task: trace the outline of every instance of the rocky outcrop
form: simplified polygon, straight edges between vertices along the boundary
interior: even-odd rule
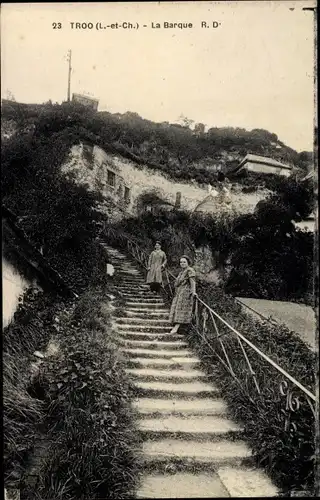
[[[161,173],[114,153],[106,152],[97,146],[88,149],[83,144],[72,146],[68,160],[62,167],[62,171],[69,176],[73,175],[77,182],[92,190],[96,190],[102,193],[106,199],[111,198],[117,205],[120,213],[115,215],[121,217],[121,213],[136,215],[139,197],[146,193],[153,192],[170,204],[175,204],[177,193],[181,193],[181,209],[193,211],[207,198],[210,191],[214,201],[203,210],[216,213],[220,211],[231,213],[245,213],[252,212],[257,203],[267,196],[268,190],[258,189],[251,193],[244,193],[240,185],[230,183],[224,190],[218,186],[217,197],[209,186],[200,186],[195,181],[189,182],[176,182]]]

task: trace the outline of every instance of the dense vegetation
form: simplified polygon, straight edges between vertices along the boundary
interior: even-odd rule
[[[313,263],[314,241],[313,235],[297,229],[293,222],[303,220],[313,208],[313,183],[301,183],[291,179],[278,185],[278,192],[270,195],[268,199],[258,204],[254,213],[240,216],[234,218],[226,213],[219,216],[179,211],[174,210],[170,211],[161,210],[156,214],[146,213],[138,217],[125,219],[114,225],[115,230],[125,233],[150,251],[155,241],[160,240],[172,266],[176,266],[180,255],[187,252],[194,258],[196,249],[207,245],[214,255],[217,267],[226,271],[224,283],[225,290],[232,294],[259,298],[285,300],[300,300],[313,305]]]
[[[59,301],[53,293],[42,294],[37,288],[30,288],[25,294],[15,314],[14,321],[3,330],[3,406],[4,442],[4,478],[5,484],[14,486],[20,482],[25,472],[25,461],[28,454],[32,449],[36,432],[36,427],[43,416],[43,407],[41,401],[30,396],[29,391],[31,374],[30,365],[30,357],[34,351],[44,348],[54,333],[53,318],[59,306]]]
[[[102,288],[90,288],[70,311],[62,311],[58,318],[61,326],[60,331],[56,338],[59,343],[59,355],[46,361],[42,366],[37,378],[38,385],[45,395],[43,403],[44,411],[43,426],[45,430],[48,446],[45,459],[42,464],[40,482],[36,487],[29,486],[25,493],[27,499],[56,500],[99,500],[109,498],[132,498],[135,485],[138,478],[138,434],[134,424],[135,416],[131,406],[133,394],[115,339],[110,320],[110,310]]]
[[[76,114],[70,122],[65,111],[55,120],[46,115],[45,119],[40,115],[35,122],[34,131],[24,134],[16,134],[3,144],[1,155],[2,163],[2,201],[5,206],[12,210],[29,239],[53,267],[61,274],[68,284],[78,291],[83,289],[95,278],[98,282],[105,269],[106,259],[104,254],[96,244],[95,239],[99,225],[103,217],[98,210],[101,197],[97,194],[90,193],[84,188],[76,185],[72,180],[68,181],[61,175],[60,168],[68,153],[71,146],[87,133],[81,129]]]
[[[4,361],[3,365],[4,399],[4,469],[6,486],[22,487],[27,498],[100,500],[107,497],[121,498],[130,497],[136,477],[134,416],[130,410],[130,388],[111,337],[111,330],[108,320],[109,310],[100,311],[108,285],[105,281],[108,256],[96,240],[105,217],[99,212],[101,199],[98,193],[91,193],[61,175],[60,168],[72,145],[82,140],[90,140],[90,132],[82,127],[84,118],[79,110],[58,107],[54,109],[37,108],[32,117],[22,110],[19,116],[17,132],[11,137],[3,141],[2,156],[2,203],[15,214],[18,225],[34,248],[41,252],[45,260],[80,297],[74,313],[68,316],[68,311],[73,310],[73,299],[62,299],[55,290],[38,294],[33,288],[28,291],[12,323],[4,329]],[[47,459],[39,473],[40,483],[34,488],[28,482],[28,461],[32,454],[39,433],[44,433],[49,446]],[[44,360],[37,378],[31,377],[30,366],[34,351],[44,351],[52,336],[58,338],[61,353],[57,358]],[[80,296],[86,289],[89,295]]]
[[[3,116],[6,121],[8,131],[16,122],[20,127],[23,123],[26,130],[38,129],[45,133],[56,132],[66,127],[81,132],[83,139],[96,144],[108,151],[117,152],[139,164],[146,165],[150,168],[159,170],[174,180],[187,181],[193,179],[200,183],[215,184],[220,177],[215,168],[220,167],[227,173],[246,153],[262,154],[294,165],[306,172],[312,162],[312,154],[307,152],[298,153],[281,142],[276,135],[261,129],[248,130],[237,128],[211,128],[206,133],[203,124],[197,124],[193,130],[190,127],[190,120],[184,119],[181,124],[157,123],[141,118],[137,113],[113,114],[106,112],[95,113],[79,105],[65,103],[61,105],[49,103],[37,106],[25,105],[6,101],[2,107]],[[255,179],[255,176],[250,175],[239,182],[251,186],[251,177]],[[264,186],[267,177],[263,176],[258,181]]]

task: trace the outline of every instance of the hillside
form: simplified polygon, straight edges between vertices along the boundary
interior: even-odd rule
[[[299,153],[286,145],[278,139],[277,135],[262,129],[247,130],[240,128],[209,128],[206,133],[204,124],[196,124],[193,130],[189,127],[190,123],[186,118],[184,124],[156,123],[142,118],[136,113],[112,114],[105,111],[96,113],[79,105],[65,103],[60,105],[49,102],[42,105],[29,105],[2,100],[2,120],[1,135],[2,139],[8,138],[17,130],[23,127],[26,133],[30,132],[37,121],[39,130],[50,116],[51,125],[46,124],[46,133],[53,132],[64,126],[85,128],[88,134],[88,138],[105,149],[110,147],[123,156],[166,173],[175,180],[195,180],[200,183],[215,183],[218,175],[217,170],[227,171],[248,153],[264,155],[302,169],[306,171],[312,159],[312,154],[308,152]]]
[[[220,185],[214,191],[215,196],[209,196],[208,186],[191,181],[187,182],[182,179],[175,182],[168,174],[164,174],[161,170],[150,169],[147,165],[104,150],[95,145],[90,156],[83,145],[74,145],[71,149],[67,160],[62,166],[62,172],[68,176],[73,175],[80,185],[84,186],[91,191],[97,191],[104,196],[103,211],[113,220],[122,218],[124,211],[128,215],[136,215],[139,211],[139,205],[147,194],[155,196],[174,207],[177,193],[181,192],[181,203],[180,207],[182,210],[193,211],[205,200],[209,199],[215,213],[226,212],[236,214],[253,212],[256,205],[267,197],[269,190],[258,187],[247,192],[246,187],[234,182],[228,184],[228,195],[224,194]],[[121,195],[121,189],[124,184],[129,189],[130,199],[126,204]],[[116,172],[116,188],[110,185],[108,181],[108,170]],[[111,205],[112,199],[117,207]]]

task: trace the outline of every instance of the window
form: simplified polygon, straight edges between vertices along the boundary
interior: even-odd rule
[[[107,172],[107,181],[110,186],[115,187],[115,173],[109,170]]]
[[[125,187],[124,194],[124,199],[126,202],[130,202],[130,189],[127,187]]]

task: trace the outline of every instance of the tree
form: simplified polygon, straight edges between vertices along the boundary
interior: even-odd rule
[[[194,134],[198,136],[203,136],[205,133],[205,125],[202,123],[196,123],[194,129]]]
[[[19,217],[21,226],[35,246],[43,249],[43,254],[52,266],[60,272],[67,282],[77,287],[86,286],[95,272],[97,268],[104,265],[105,257],[100,256],[99,261],[95,258],[97,251],[95,240],[99,223],[105,219],[98,209],[102,199],[100,195],[90,192],[65,178],[61,172],[61,167],[72,145],[77,142],[84,132],[77,124],[82,123],[78,118],[69,114],[70,110],[58,111],[53,108],[52,112],[47,111],[36,120],[36,134],[32,136],[14,135],[2,149],[2,202]]]
[[[311,152],[305,151],[301,151],[303,152],[299,153],[298,162],[298,166],[304,170],[306,172],[305,173],[312,169],[314,159],[313,158],[313,153]]]
[[[194,120],[188,118],[182,114],[179,116],[178,123],[181,123],[183,127],[190,128],[191,126],[194,122]]]

